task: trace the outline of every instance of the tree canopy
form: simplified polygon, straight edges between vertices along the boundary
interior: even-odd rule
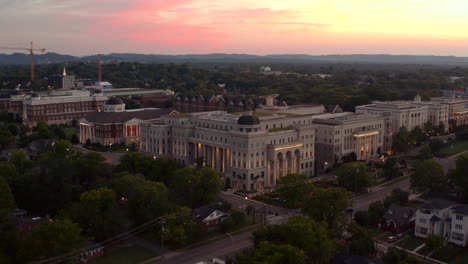
[[[447,189],[448,178],[445,173],[443,169],[442,164],[434,160],[422,160],[414,163],[413,172],[411,176],[411,187],[416,190],[422,192],[426,192],[434,194],[439,194],[444,193]]]

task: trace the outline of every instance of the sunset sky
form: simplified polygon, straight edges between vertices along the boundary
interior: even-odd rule
[[[52,52],[75,55],[120,52],[167,54],[210,53],[289,54],[390,54],[445,55],[468,56],[468,0],[291,0],[287,1],[271,0],[0,0],[0,46],[27,46],[30,40]],[[12,53],[1,49],[0,53]]]

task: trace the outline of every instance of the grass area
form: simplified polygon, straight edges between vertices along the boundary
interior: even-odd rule
[[[152,251],[138,246],[129,246],[131,247],[116,248],[110,251],[106,251],[104,257],[99,257],[89,262],[89,264],[136,264],[155,257],[159,255]]]
[[[429,249],[425,246],[424,247],[418,250],[417,253],[418,253],[424,256],[428,255],[430,253]]]
[[[412,251],[424,243],[424,240],[413,236],[408,236],[410,237],[405,238],[397,243],[397,245],[404,248]]]
[[[433,258],[441,261],[446,262],[456,261],[457,257],[460,257],[460,261],[456,263],[468,263],[468,250],[462,248],[451,244],[446,245],[440,249],[435,251],[431,256]],[[461,256],[459,256],[463,253],[465,253],[465,262],[461,262]]]
[[[455,255],[455,259],[448,260],[449,262],[449,264],[468,264],[468,249],[462,249],[456,257]],[[457,256],[460,259],[458,260],[457,261]]]
[[[459,141],[455,141],[447,143],[438,153],[445,156],[451,156],[464,151],[468,150],[468,140],[457,140]]]
[[[381,186],[386,187],[387,187],[397,183],[405,180],[410,178],[409,174],[408,176],[403,176],[387,182],[388,183],[386,183]]]

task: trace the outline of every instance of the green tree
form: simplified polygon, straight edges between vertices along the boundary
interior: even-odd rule
[[[175,213],[168,215],[164,229],[157,227],[159,235],[163,231],[163,237],[166,242],[171,245],[175,247],[181,247],[193,242],[200,236],[201,232],[199,224],[195,220],[191,213],[189,208],[183,207]]]
[[[282,244],[278,245],[267,241],[264,241],[259,244],[254,253],[253,258],[252,264],[297,264],[306,263],[306,255],[303,250],[293,246],[287,244],[283,245]]]
[[[204,168],[198,169],[187,167],[174,171],[171,175],[170,179],[168,179],[168,183],[171,193],[171,198],[182,204],[193,206],[198,206],[208,204],[217,200],[217,197],[223,186],[223,181],[219,172],[210,168]]]
[[[90,152],[85,154],[79,155],[73,160],[73,169],[72,173],[74,182],[86,187],[86,189],[96,184],[97,180],[107,177],[109,174],[109,166],[105,162],[105,158],[99,153],[94,152]]]
[[[300,217],[292,217],[287,223],[277,226],[268,226],[260,228],[258,231],[254,232],[254,241],[255,245],[259,245],[261,242],[266,241],[272,242],[279,245],[290,245],[299,248],[306,254],[308,263],[323,263],[328,261],[333,257],[335,250],[334,244],[330,237],[325,223],[319,223],[311,219]]]
[[[0,143],[1,147],[0,149],[4,149],[10,145],[13,141],[13,136],[11,132],[7,129],[0,127]]]
[[[70,252],[71,250],[79,248],[83,246],[86,239],[82,234],[82,231],[79,225],[67,219],[59,220],[49,221],[34,228],[26,238],[26,242],[23,251],[24,249],[25,254],[29,256],[28,260],[38,260],[55,256]]]
[[[398,188],[391,191],[390,195],[386,196],[384,200],[384,207],[387,208],[392,204],[395,204],[403,206],[407,205],[409,200],[409,192],[403,191],[402,189]]]
[[[336,226],[338,218],[340,219],[345,209],[347,209],[351,204],[351,194],[347,191],[341,188],[333,188],[327,189],[317,188],[313,193],[307,197],[302,208],[302,212],[306,215],[318,222],[324,221],[328,223],[333,226]]]
[[[390,179],[392,179],[399,176],[401,172],[400,173],[399,165],[399,161],[398,157],[394,156],[389,156],[386,161],[383,167],[384,174],[385,178]]]
[[[44,139],[49,139],[54,137],[53,133],[50,130],[48,125],[46,121],[41,119],[39,120],[38,120],[35,128],[34,129],[37,134],[38,137]]]
[[[292,208],[297,208],[301,207],[308,196],[315,188],[313,183],[309,182],[307,175],[303,174],[289,174],[279,179],[276,191],[281,199],[287,207]]]
[[[14,181],[17,173],[16,170],[15,166],[10,162],[4,161],[0,161],[0,177],[4,177],[10,184]]]
[[[380,221],[385,213],[385,209],[381,201],[377,201],[369,205],[368,212],[368,216],[369,224],[373,226],[377,226]]]
[[[15,209],[16,205],[15,200],[8,183],[4,177],[0,175],[0,210],[3,209]]]
[[[137,177],[127,173],[123,173],[113,180],[111,184],[113,188],[121,198],[123,200],[128,202],[128,206],[129,214],[136,223],[140,224],[144,222],[155,218],[161,216],[169,210],[169,197],[168,190],[164,183],[154,182]]]
[[[434,160],[422,160],[414,163],[413,172],[411,176],[411,187],[417,191],[422,192],[426,192],[434,194],[438,194],[443,193],[447,190],[448,178],[445,174],[442,165],[438,162]]]
[[[445,126],[443,122],[441,122],[443,121],[439,122],[438,130],[437,128],[439,134],[444,134],[445,132]]]
[[[399,131],[394,138],[393,142],[393,147],[394,151],[399,153],[407,151],[409,149],[410,137],[408,132],[405,126],[402,126],[399,130]]]
[[[369,187],[372,182],[372,177],[368,170],[368,167],[364,163],[360,162],[352,162],[350,163],[346,163],[341,165],[338,169],[337,176],[338,174],[338,183],[347,190],[355,192],[359,192]]]
[[[102,240],[116,233],[122,225],[119,220],[121,217],[118,213],[118,209],[116,193],[112,190],[108,188],[101,188],[92,190],[82,193],[80,197],[78,216],[76,217],[82,226],[86,229],[87,233],[99,240]]]
[[[120,161],[117,167],[118,170],[122,171],[126,171],[132,173],[132,174],[141,173],[145,174],[146,170],[150,168],[151,168],[151,164],[153,160],[152,157],[145,155],[141,153],[133,152],[129,152],[124,155],[120,157]]]
[[[375,255],[376,251],[376,250],[373,239],[368,235],[366,236],[360,236],[352,239],[351,243],[350,244],[350,251],[357,255],[364,256],[371,256]]]
[[[467,175],[468,167],[468,155],[462,155],[460,156],[459,156],[456,162],[456,168],[449,173],[449,177],[451,184],[454,188],[454,189],[457,194],[458,198],[463,199],[468,199],[468,179]]]
[[[407,255],[406,251],[398,249],[394,247],[390,247],[385,254],[382,259],[386,264],[400,264],[408,258],[408,253]]]
[[[419,144],[427,138],[419,126],[417,126],[411,131],[410,136],[410,144],[414,145],[418,145]]]
[[[24,150],[18,149],[20,150],[14,150],[12,153],[11,163],[16,167],[16,170],[19,175],[23,175],[27,170],[29,170],[35,166],[34,161],[30,160],[27,152]]]
[[[432,158],[433,156],[431,149],[429,146],[425,146],[420,152],[418,156],[419,159],[423,160],[427,160]]]

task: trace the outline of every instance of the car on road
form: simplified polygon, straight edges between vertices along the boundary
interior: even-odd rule
[[[398,238],[395,236],[390,236],[387,238],[387,242],[391,242],[389,243],[395,242]]]

